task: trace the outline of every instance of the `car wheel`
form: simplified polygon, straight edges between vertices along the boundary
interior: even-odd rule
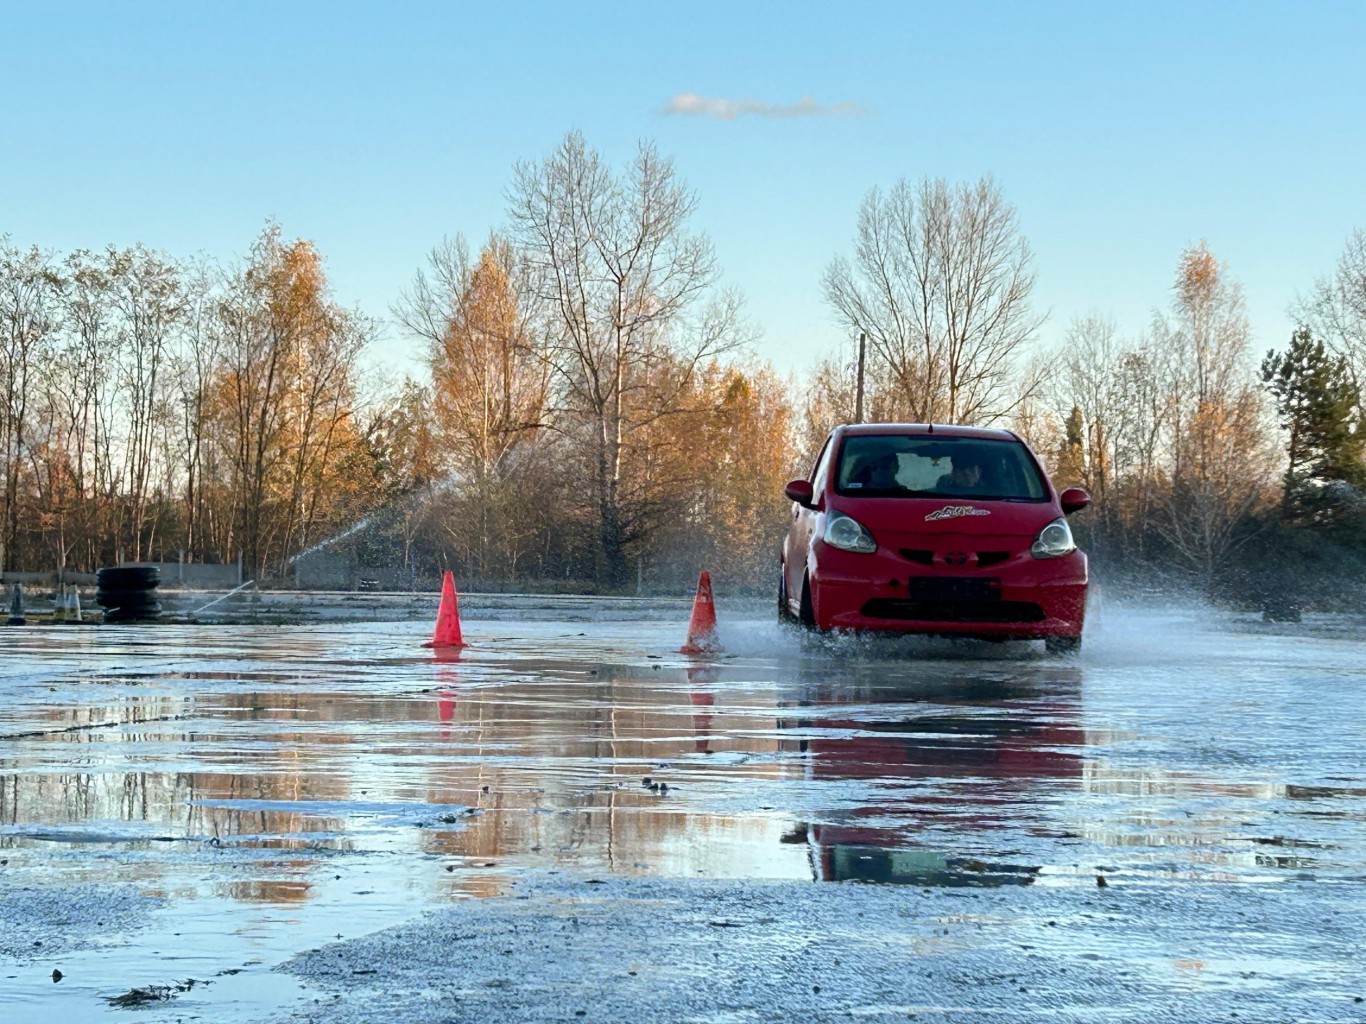
[[[800,624],[808,630],[816,631],[817,627],[809,577],[805,576],[803,582],[799,618]]]
[[[786,585],[786,575],[785,566],[780,566],[780,575],[777,604],[777,616],[779,622],[792,622],[794,618],[788,604],[788,597]]]
[[[1055,655],[1078,655],[1082,645],[1082,638],[1079,634],[1075,636],[1055,636],[1045,638],[1045,648],[1047,653]]]

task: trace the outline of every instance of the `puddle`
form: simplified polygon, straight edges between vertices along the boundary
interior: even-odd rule
[[[1263,885],[1366,877],[1366,780],[1358,770],[1364,730],[1355,712],[1366,692],[1360,649],[1322,629],[1302,639],[1141,612],[1121,628],[1115,607],[1081,660],[1051,660],[1030,646],[897,641],[810,643],[761,619],[728,624],[726,657],[701,665],[675,653],[682,638],[670,604],[636,618],[467,622],[468,650],[443,659],[421,649],[425,624],[4,631],[0,636],[0,892],[76,892],[97,882],[156,902],[145,918],[108,925],[54,926],[53,957],[11,950],[0,964],[0,985],[30,1019],[101,1020],[122,1012],[110,1000],[138,990],[139,1012],[249,1021],[300,996],[298,984],[269,969],[306,949],[405,922],[432,908],[503,893],[519,878],[536,876],[870,883],[941,889],[1078,889],[1147,885]]]

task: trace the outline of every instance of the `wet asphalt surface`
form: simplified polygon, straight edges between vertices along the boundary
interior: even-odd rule
[[[468,649],[449,659],[421,649],[427,623],[260,627],[20,628],[0,633],[0,1022],[150,1021],[761,1020],[1366,1020],[1361,948],[1366,929],[1366,629],[1360,621],[1327,618],[1281,627],[1206,611],[1105,606],[1079,659],[1051,659],[1038,648],[907,640],[811,643],[769,621],[766,609],[720,603],[726,656],[706,663],[675,654],[684,632],[677,604],[546,605],[515,621],[467,621]]]

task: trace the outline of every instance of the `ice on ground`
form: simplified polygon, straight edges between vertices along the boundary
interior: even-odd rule
[[[77,886],[7,885],[0,876],[0,956],[26,963],[47,963],[73,951],[125,940],[130,933],[149,925],[151,913],[165,905],[165,899],[145,892],[139,886],[86,884]]]
[[[279,1021],[301,1024],[357,1024],[381,1017],[410,1024],[444,1024],[450,1020],[593,1021],[603,1024],[733,1020],[859,1020],[896,1023],[923,1015],[948,1021],[1030,1021],[1044,1019],[1223,1020],[1233,1005],[1246,1020],[1359,1019],[1354,947],[1366,924],[1366,907],[1346,893],[1332,894],[1311,920],[1298,900],[1277,892],[1227,891],[1216,908],[1193,914],[1188,895],[1162,890],[930,889],[849,884],[820,887],[788,883],[597,879],[518,884],[514,896],[460,904],[410,924],[304,953],[281,967],[318,989],[311,1003]]]

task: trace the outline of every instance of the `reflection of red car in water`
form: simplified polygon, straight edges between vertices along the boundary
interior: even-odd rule
[[[820,631],[839,629],[938,634],[996,639],[1044,639],[1051,651],[1074,651],[1080,646],[1088,578],[1086,556],[1076,548],[1066,517],[1090,504],[1089,494],[1077,487],[1058,494],[1027,445],[1010,431],[932,425],[866,424],[837,427],[827,440],[809,480],[793,480],[784,491],[794,502],[792,522],[783,549],[778,612]]]
[[[919,843],[920,826],[942,838],[946,826],[977,833],[1019,828],[1018,816],[1054,785],[1077,786],[1082,776],[1084,732],[1075,721],[1075,704],[1050,698],[1002,713],[989,702],[929,705],[936,713],[895,720],[837,719],[783,720],[779,727],[800,728],[808,735],[797,744],[807,757],[809,780],[874,784],[873,795],[891,790],[895,795],[875,805],[858,806],[829,816],[843,819],[808,824],[791,838],[810,843],[814,873],[822,880],[853,880],[952,885],[1029,884],[1038,866],[989,862],[974,857],[950,855]],[[856,786],[853,791],[868,800],[869,792]]]

